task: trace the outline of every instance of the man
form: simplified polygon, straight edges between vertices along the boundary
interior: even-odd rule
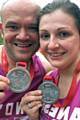
[[[35,3],[31,0],[27,1],[28,0],[23,0],[21,3],[21,0],[9,0],[2,6],[1,13],[3,27],[3,31],[4,45],[0,47],[0,89],[0,119],[3,120],[20,120],[24,119],[26,120],[28,119],[27,115],[23,113],[23,112],[20,108],[20,103],[21,99],[25,94],[28,91],[37,89],[37,88],[42,81],[45,71],[39,59],[34,53],[38,50],[39,46],[38,26],[38,14],[40,10],[40,7]],[[13,70],[13,67],[16,75],[16,68],[20,66],[27,69],[29,71],[30,75],[30,82],[31,80],[30,86],[26,90],[19,93],[16,93],[10,89],[10,82],[11,82],[6,76],[8,75],[9,71]],[[15,79],[14,75],[13,77],[12,76],[13,80]],[[23,79],[23,76],[20,77]],[[15,90],[17,89],[15,86]],[[17,83],[16,80],[15,83]],[[19,77],[18,79],[20,79]],[[14,85],[13,86],[14,88]]]

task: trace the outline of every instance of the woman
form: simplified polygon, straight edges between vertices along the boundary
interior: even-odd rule
[[[46,57],[52,65],[53,66],[58,68],[56,76],[55,73],[57,71],[52,71],[46,75],[49,77],[50,76],[54,76],[54,80],[58,81],[56,82],[54,81],[59,90],[59,97],[54,103],[48,104],[45,103],[44,107],[41,108],[43,108],[41,111],[40,116],[39,114],[39,110],[37,110],[36,116],[36,120],[79,120],[80,118],[80,11],[78,7],[74,4],[69,1],[56,0],[46,6],[45,7],[41,12],[40,17],[40,27],[39,25],[40,41],[41,48],[45,53]],[[23,110],[29,115],[30,119],[31,120],[35,120],[33,116],[33,111],[35,111],[39,105],[44,106],[42,105],[42,99],[42,95],[41,91],[35,90],[37,91],[33,91],[29,92],[26,96],[24,96],[21,102],[22,107],[23,105]],[[27,103],[27,106],[25,109],[24,105],[25,107],[24,103]],[[30,107],[29,109],[26,108]],[[31,109],[31,113],[30,111]]]

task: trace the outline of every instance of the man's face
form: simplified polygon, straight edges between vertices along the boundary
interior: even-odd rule
[[[18,61],[28,61],[37,50],[39,46],[38,29],[36,13],[35,14],[36,7],[29,5],[28,5],[21,7],[18,5],[13,6],[15,7],[10,7],[7,9],[6,7],[6,10],[3,15],[3,30],[5,42],[5,46],[9,57],[13,60]]]

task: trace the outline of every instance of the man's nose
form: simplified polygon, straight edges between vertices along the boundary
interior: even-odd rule
[[[29,38],[29,34],[27,30],[23,28],[19,30],[17,35],[16,38],[22,40],[30,39]]]

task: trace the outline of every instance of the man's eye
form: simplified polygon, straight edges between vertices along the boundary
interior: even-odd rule
[[[71,34],[69,32],[65,31],[62,31],[58,33],[57,36],[62,39],[64,39],[70,36]]]
[[[50,34],[48,33],[41,33],[40,36],[40,38],[44,40],[48,40],[50,38]]]
[[[8,29],[14,31],[18,30],[19,26],[14,24],[7,24],[6,27]]]
[[[19,28],[16,26],[6,26],[6,28],[13,30],[17,30]]]
[[[32,32],[38,32],[38,25],[32,24],[30,25],[28,25],[27,29]]]
[[[33,32],[37,32],[38,31],[38,27],[29,27],[28,29]]]

